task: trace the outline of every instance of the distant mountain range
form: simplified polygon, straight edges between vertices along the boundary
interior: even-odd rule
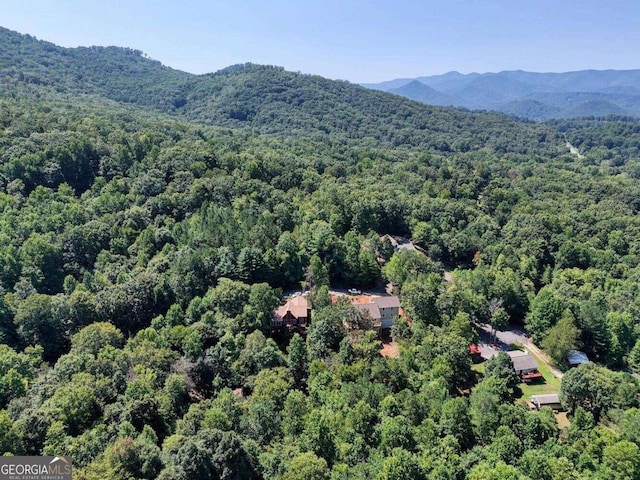
[[[375,84],[362,84],[368,88],[385,91],[432,105],[461,107],[478,110],[493,110],[535,120],[607,115],[612,114],[640,117],[640,70],[586,70],[564,73],[537,73],[521,71],[505,71],[497,73],[467,74],[452,72],[441,75],[420,77],[413,79],[397,79]]]

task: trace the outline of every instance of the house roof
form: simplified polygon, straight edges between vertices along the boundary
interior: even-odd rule
[[[308,302],[306,297],[302,295],[298,295],[289,299],[287,303],[289,303],[293,306],[303,306],[304,308],[308,308]]]
[[[368,313],[372,320],[381,320],[381,314],[377,304],[373,303],[367,304],[353,304],[356,308],[364,313]]]
[[[374,297],[372,301],[377,304],[379,308],[400,308],[400,302],[399,297],[395,296],[381,296],[379,297]]]
[[[394,250],[400,250],[404,249],[413,250],[417,250],[411,241],[411,240],[407,239],[403,237],[395,237],[388,234],[380,238],[383,239],[387,237],[394,248]]]
[[[558,394],[544,394],[540,395],[535,395],[531,396],[531,402],[539,406],[549,405],[554,404],[559,404],[560,402]]]
[[[303,296],[297,296],[290,299],[283,305],[277,308],[274,313],[274,317],[281,318],[285,316],[289,312],[297,318],[306,318],[308,315],[308,304],[307,299]]]
[[[589,362],[587,355],[583,352],[575,350],[571,350],[567,356],[568,363],[571,365],[576,365]]]
[[[510,356],[514,369],[518,372],[529,370],[534,370],[538,368],[537,362],[529,353],[525,352],[507,352]]]
[[[513,350],[511,351],[507,351],[506,353],[512,358],[525,356],[529,356],[530,355],[529,352],[520,350]]]

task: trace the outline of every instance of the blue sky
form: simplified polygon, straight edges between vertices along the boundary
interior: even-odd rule
[[[0,25],[64,46],[115,45],[139,49],[168,66],[194,73],[208,73],[236,63],[251,62],[283,66],[287,69],[355,82],[376,82],[395,78],[439,74],[455,69],[464,73],[522,69],[532,71],[565,71],[587,69],[640,69],[640,3],[636,0],[533,0],[363,1],[335,0],[315,1],[293,0],[249,1],[181,0],[4,0],[0,12]]]

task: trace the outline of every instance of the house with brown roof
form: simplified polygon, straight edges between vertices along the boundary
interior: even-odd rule
[[[300,295],[290,299],[283,305],[274,311],[270,321],[270,326],[272,331],[285,330],[299,330],[306,329],[310,321],[311,313],[308,302],[305,296]]]

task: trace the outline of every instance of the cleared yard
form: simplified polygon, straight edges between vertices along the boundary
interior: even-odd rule
[[[389,358],[397,358],[399,354],[398,345],[393,341],[387,341],[383,343],[382,348],[379,353],[384,357]]]
[[[479,363],[475,363],[471,366],[471,370],[483,375],[484,375],[485,371],[485,363],[484,361]]]
[[[569,426],[570,422],[567,416],[567,412],[560,412],[555,414],[555,416],[558,426],[559,429],[563,429]]]
[[[539,371],[544,375],[544,382],[532,384],[520,383],[519,386],[523,394],[517,402],[528,402],[532,395],[559,393],[560,389],[561,380],[552,374],[545,362],[539,362]],[[567,427],[571,424],[567,416],[567,412],[559,412],[554,414],[559,428],[562,429]],[[471,370],[482,376],[485,372],[485,362],[472,364]]]
[[[548,365],[532,352],[538,362],[538,371],[543,374],[544,380],[528,384],[523,382],[519,385],[523,393],[523,398],[528,400],[530,396],[534,395],[559,393],[560,391],[561,380],[552,373]]]
[[[545,379],[537,382],[528,384],[523,382],[518,385],[522,391],[522,399],[528,401],[530,396],[534,395],[560,393],[561,380],[554,375],[547,364],[542,361],[533,351],[532,353],[538,362],[538,369]],[[485,371],[485,363],[484,361],[480,363],[474,363],[471,368],[474,372],[484,375]]]

